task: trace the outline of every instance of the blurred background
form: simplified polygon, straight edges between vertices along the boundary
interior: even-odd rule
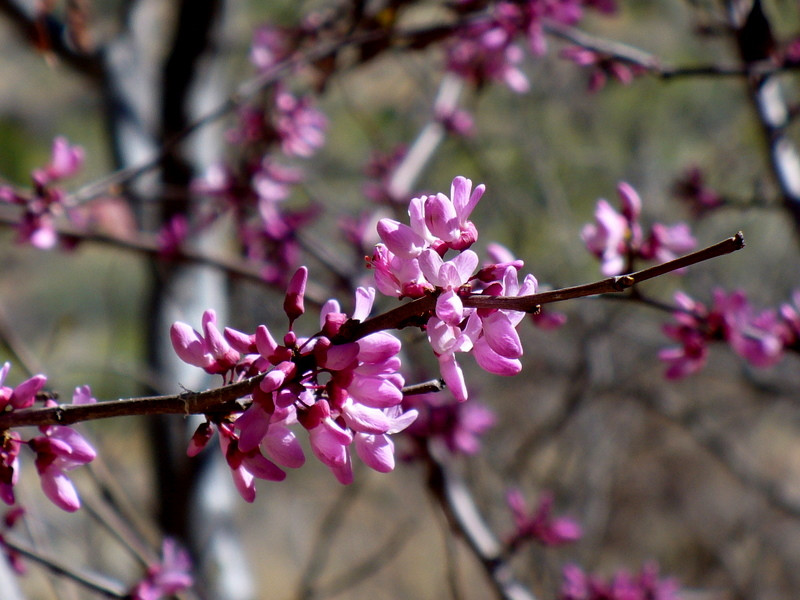
[[[517,576],[541,598],[556,597],[563,565],[572,562],[603,576],[654,561],[693,599],[789,599],[800,593],[800,375],[794,353],[767,370],[754,368],[721,343],[713,346],[703,371],[680,381],[667,381],[657,352],[672,343],[661,331],[669,312],[623,299],[592,298],[552,306],[568,318],[555,332],[522,324],[523,373],[509,380],[484,373],[468,357],[463,362],[473,402],[487,406],[497,417],[475,456],[451,456],[448,465],[464,477],[489,525],[501,538],[514,530],[504,493],[512,486],[520,488],[533,506],[546,490],[555,493],[555,511],[580,521],[585,535],[579,542],[559,549],[526,547],[510,560]],[[472,216],[481,234],[475,248],[482,257],[491,240],[506,245],[545,286],[562,287],[601,279],[599,265],[579,238],[600,197],[617,206],[616,183],[627,180],[642,195],[644,224],[689,221],[700,248],[743,230],[747,249],[644,284],[641,292],[668,305],[678,289],[707,304],[714,288],[742,289],[760,310],[787,302],[798,281],[798,238],[773,173],[763,131],[745,77],[638,77],[628,86],[613,80],[596,93],[588,90],[588,71],[558,56],[566,41],[548,36],[548,53],[522,62],[531,90],[520,95],[501,84],[465,87],[459,104],[475,118],[470,136],[446,136],[422,169],[406,199],[423,192],[446,192],[456,174],[487,185],[487,192]],[[315,459],[280,483],[260,482],[254,505],[234,497],[224,528],[243,544],[240,563],[249,569],[251,598],[487,598],[493,594],[477,560],[450,527],[427,487],[424,466],[402,459],[394,473],[382,476],[358,465],[355,484],[343,488]],[[17,243],[14,229],[0,228],[0,359],[12,360],[11,385],[26,377],[19,352],[67,402],[75,385],[89,384],[98,400],[219,385],[154,371],[153,348],[152,323],[154,290],[164,278],[150,257],[110,244],[87,241],[70,251],[43,251]],[[326,144],[312,158],[295,160],[305,174],[284,205],[298,210],[314,205],[320,213],[302,230],[298,258],[324,290],[334,285],[326,261],[368,283],[369,273],[333,224],[366,213],[404,209],[377,205],[364,197],[365,167],[372,156],[411,144],[429,121],[446,60],[441,43],[418,50],[391,49],[366,62],[340,56],[342,67],[322,84],[300,74],[297,79],[328,119]],[[0,1],[0,178],[16,186],[30,186],[30,171],[47,163],[53,138],[61,135],[86,149],[85,167],[65,185],[70,191],[139,160],[125,157],[106,88],[56,47],[34,47],[11,0]],[[26,457],[19,499],[29,509],[26,534],[43,553],[130,584],[142,569],[116,536],[108,498],[122,503],[121,514],[157,538],[159,516],[186,506],[167,507],[155,464],[168,459],[151,445],[148,418],[134,417],[86,424],[85,429],[100,449],[99,465],[73,473],[87,509],[66,516],[47,504]],[[741,65],[732,35],[715,33],[725,9],[719,2],[621,0],[613,16],[587,10],[579,29],[645,50],[670,66]],[[205,80],[215,107],[256,73],[248,58],[255,28],[265,23],[292,28],[312,14],[328,14],[347,2],[248,2],[217,7],[219,28],[204,60],[215,65]],[[122,37],[147,31],[157,42],[132,44],[158,64],[166,59],[182,5],[142,2],[86,2],[92,52],[116,47]],[[260,322],[281,330],[281,290],[213,269],[228,308],[204,305],[221,311],[221,323],[251,333]],[[114,190],[103,226],[126,234],[127,220],[168,201],[163,180],[157,193],[133,186]],[[699,219],[675,195],[675,183],[691,167],[701,167],[711,188],[738,201]],[[33,565],[19,583],[28,598],[88,598],[88,593]],[[438,376],[435,359],[416,332],[404,331],[408,384]],[[764,1],[777,40],[790,41],[800,24],[796,1]],[[392,16],[398,28],[437,23],[449,15],[439,2],[413,2]],[[235,110],[209,124],[218,146],[208,163],[237,156],[235,144],[225,144],[225,131],[238,127]],[[225,472],[205,495],[236,495]],[[797,104],[795,73],[780,76],[790,106]],[[54,20],[66,18],[69,2],[46,7]],[[308,315],[296,327],[309,335],[316,330],[316,316]],[[347,308],[353,295],[338,283],[333,291]],[[385,16],[381,2],[367,3],[366,13]],[[200,312],[187,310],[184,319],[198,328]],[[399,457],[411,447],[396,435]],[[186,145],[203,145],[196,133]]]

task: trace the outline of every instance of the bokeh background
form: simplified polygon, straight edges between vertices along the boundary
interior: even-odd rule
[[[787,599],[800,594],[800,381],[795,354],[769,369],[754,369],[722,344],[713,347],[705,370],[680,382],[667,382],[656,353],[670,343],[660,330],[670,314],[635,302],[594,297],[557,306],[569,319],[557,332],[522,326],[524,372],[511,380],[488,375],[464,359],[473,400],[495,412],[497,424],[484,435],[479,455],[452,458],[451,466],[465,477],[489,523],[501,537],[514,528],[504,498],[509,485],[521,488],[532,503],[548,489],[556,495],[556,511],[578,519],[585,533],[578,543],[559,549],[526,548],[511,560],[517,575],[542,598],[555,598],[562,565],[572,562],[604,575],[654,561],[680,581],[686,599]],[[544,284],[561,287],[600,279],[599,266],[579,238],[600,196],[616,203],[616,183],[627,180],[642,194],[644,223],[689,221],[701,247],[743,230],[746,250],[643,285],[646,295],[668,303],[677,289],[708,302],[715,287],[745,290],[755,305],[766,309],[787,301],[798,283],[798,238],[791,217],[782,207],[767,157],[765,140],[742,77],[638,78],[628,87],[613,81],[596,93],[587,92],[587,72],[557,56],[565,42],[552,38],[547,55],[523,63],[532,90],[520,95],[499,84],[465,91],[462,104],[476,118],[473,136],[446,138],[414,186],[415,191],[445,191],[456,174],[487,184],[487,193],[472,216],[480,232],[478,251],[494,240],[510,248]],[[342,488],[321,464],[313,460],[282,483],[261,483],[256,503],[237,502],[234,520],[256,585],[256,598],[487,598],[493,595],[474,556],[451,530],[426,486],[424,469],[411,460],[387,476],[359,468],[353,486]],[[138,395],[152,376],[145,354],[150,271],[145,258],[114,246],[86,243],[71,252],[41,251],[15,243],[15,231],[0,228],[0,337],[28,350],[33,368],[48,374],[49,385],[67,399],[73,386],[89,383],[98,399]],[[372,153],[410,143],[429,119],[444,60],[441,47],[417,51],[396,50],[335,75],[317,98],[330,123],[325,148],[302,166],[307,176],[287,202],[299,207],[318,201],[325,211],[304,233],[331,255],[350,257],[332,224],[372,207],[364,197],[364,167]],[[0,177],[17,185],[28,185],[31,170],[47,162],[53,137],[61,135],[86,149],[86,167],[69,186],[75,188],[114,170],[103,95],[55,55],[35,50],[4,11],[0,15]],[[85,425],[101,450],[101,464],[74,475],[88,508],[74,515],[60,514],[43,499],[28,459],[20,494],[31,515],[25,522],[35,546],[78,567],[132,583],[141,569],[104,523],[109,496],[125,499],[144,529],[155,532],[154,456],[141,417]],[[614,17],[587,14],[581,29],[647,50],[669,65],[737,65],[739,58],[730,36],[702,34],[715,26],[721,3],[681,0],[621,1]],[[327,10],[334,2],[234,2],[218,55],[224,62],[223,95],[253,73],[246,56],[255,25],[266,22],[291,25],[314,9]],[[247,332],[279,315],[281,294],[268,286],[232,281],[234,307],[226,323]],[[742,202],[697,220],[673,192],[674,181],[690,166],[701,166],[713,188]],[[21,585],[30,598],[88,598],[86,592],[32,565]],[[119,33],[125,2],[90,3],[91,29],[99,44]],[[790,40],[800,25],[796,1],[764,1],[779,39]],[[414,333],[405,332],[411,374],[435,376],[435,361]],[[410,23],[435,22],[443,9],[434,2],[420,3],[400,15]],[[313,277],[327,282],[322,263],[304,255]],[[790,98],[797,98],[794,73],[782,79]],[[25,376],[16,363],[9,380]],[[311,334],[317,321],[310,317],[303,326]],[[171,11],[166,9],[161,24],[168,30]]]

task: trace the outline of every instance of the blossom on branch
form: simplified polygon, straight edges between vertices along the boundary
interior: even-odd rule
[[[472,455],[480,450],[480,436],[497,422],[495,415],[489,408],[473,399],[466,403],[458,402],[437,393],[406,395],[402,406],[415,409],[420,415],[407,430],[408,434],[414,437],[432,441],[437,444],[442,444],[450,453]]]
[[[663,329],[665,334],[681,345],[660,350],[659,358],[669,364],[665,375],[669,379],[678,379],[699,371],[707,360],[709,341],[725,340],[736,353],[756,367],[770,367],[781,359],[785,347],[793,338],[791,332],[792,321],[788,305],[779,313],[773,310],[756,312],[742,290],[729,293],[717,288],[713,293],[713,302],[710,309],[681,292],[676,293],[675,298],[678,308],[673,314],[675,322],[664,325]]]
[[[193,579],[190,573],[192,565],[188,553],[177,545],[175,540],[168,538],[163,541],[162,548],[162,560],[158,563],[153,564],[148,567],[146,576],[137,584],[130,593],[132,600],[161,600],[172,596],[191,587],[193,583]]]
[[[55,227],[55,221],[58,216],[70,214],[63,202],[65,195],[63,190],[52,185],[64,179],[74,176],[83,166],[84,152],[80,146],[71,146],[65,138],[57,137],[53,143],[50,162],[43,168],[34,170],[31,176],[33,181],[33,190],[29,192],[16,189],[10,186],[0,185],[0,202],[11,204],[23,207],[23,213],[17,226],[18,240],[23,243],[28,243],[39,249],[52,249],[59,240]]]
[[[281,467],[299,468],[306,459],[292,426],[298,425],[308,432],[312,451],[343,484],[352,482],[351,445],[365,464],[381,473],[394,469],[394,446],[389,436],[406,428],[417,417],[417,411],[401,409],[404,379],[400,373],[400,340],[386,332],[376,332],[352,342],[334,344],[332,340],[348,320],[364,321],[368,318],[375,296],[374,288],[358,288],[352,317],[343,313],[337,301],[329,299],[320,312],[321,333],[311,338],[298,337],[293,328],[296,320],[304,314],[304,295],[308,272],[302,266],[291,279],[283,306],[291,324],[280,345],[265,325],[259,326],[253,335],[226,328],[220,337],[208,310],[204,319],[204,336],[183,324],[174,325],[177,353],[187,362],[222,374],[226,381],[237,381],[245,377],[261,376],[260,384],[243,400],[250,405],[223,418],[216,415],[197,429],[187,452],[193,456],[202,450],[216,431],[237,488],[246,501],[255,499],[255,479],[278,481],[286,477]],[[215,363],[209,340],[221,338],[237,358],[235,362]],[[221,356],[234,356],[226,351]]]
[[[617,275],[633,270],[633,262],[637,259],[667,261],[693,249],[696,243],[687,224],[681,223],[671,226],[654,223],[646,236],[639,221],[642,205],[640,197],[634,188],[625,182],[619,182],[617,189],[621,202],[621,212],[617,212],[605,199],[600,199],[597,204],[595,214],[595,222],[584,226],[581,235],[588,250],[600,259],[602,273],[607,276]]]
[[[516,529],[509,537],[506,543],[510,550],[514,551],[523,543],[529,541],[536,541],[545,546],[558,546],[574,542],[581,538],[582,532],[579,524],[572,519],[565,517],[553,518],[551,514],[554,501],[552,494],[547,493],[542,496],[536,509],[532,513],[527,506],[521,491],[517,489],[512,489],[507,492],[506,499],[515,522]]]
[[[89,442],[80,434],[70,427],[54,425],[40,427],[41,435],[32,438],[27,444],[36,454],[35,464],[45,495],[56,505],[66,511],[74,513],[80,506],[80,500],[76,489],[65,473],[91,462],[96,456],[96,452]],[[91,404],[96,402],[88,386],[76,388],[73,398],[73,404]],[[51,400],[50,405],[56,405]]]
[[[563,581],[558,600],[679,600],[679,586],[673,578],[660,578],[657,565],[651,563],[644,566],[638,575],[633,575],[625,571],[620,571],[608,580],[604,580],[599,577],[587,574],[577,565],[571,564],[564,567],[563,572]]]

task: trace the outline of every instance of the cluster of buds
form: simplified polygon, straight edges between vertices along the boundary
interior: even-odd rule
[[[618,572],[607,580],[585,573],[579,566],[572,564],[563,568],[563,583],[557,600],[679,600],[679,587],[676,581],[670,578],[660,578],[658,566],[652,563],[644,566],[638,575],[633,575],[625,571]]]
[[[45,495],[55,504],[66,511],[73,512],[81,506],[76,489],[65,473],[94,460],[96,451],[83,436],[70,427],[57,425],[39,427],[40,434],[24,441],[17,431],[4,431],[0,449],[0,499],[10,505],[15,503],[14,487],[18,480],[20,467],[19,454],[22,446],[27,445],[35,454],[35,464]],[[0,370],[0,411],[8,412],[32,407],[47,381],[45,375],[35,375],[13,388],[3,385],[11,364],[6,362]],[[76,388],[73,398],[73,404],[86,404],[96,402],[88,386]],[[47,399],[44,406],[57,406],[53,400]]]
[[[696,243],[688,225],[684,223],[669,226],[654,222],[645,236],[639,220],[641,214],[642,202],[636,190],[626,182],[620,182],[617,187],[622,206],[621,212],[617,212],[606,199],[600,199],[596,205],[595,216],[595,223],[585,225],[581,234],[587,249],[600,259],[602,273],[608,277],[632,271],[634,260],[639,259],[666,262],[694,248]]]
[[[312,451],[343,484],[352,481],[351,444],[363,462],[380,473],[394,469],[394,446],[389,436],[407,428],[418,416],[417,408],[402,408],[404,379],[400,371],[400,340],[384,330],[354,337],[345,333],[345,324],[367,320],[377,292],[372,288],[358,288],[353,313],[347,316],[334,299],[327,302],[320,312],[320,332],[310,337],[300,337],[294,330],[295,321],[304,314],[304,295],[309,271],[302,266],[290,280],[283,306],[290,325],[280,345],[263,324],[251,335],[227,328],[220,332],[213,310],[202,315],[202,333],[179,321],[171,327],[171,340],[180,359],[222,377],[228,383],[259,376],[259,383],[247,400],[247,410],[222,417],[211,415],[194,436],[188,453],[199,453],[216,431],[240,494],[251,502],[255,496],[254,479],[280,480],[286,477],[282,467],[297,468],[304,463],[303,451],[292,426],[298,424],[308,432]],[[440,365],[442,377],[458,401],[467,400],[467,386],[454,354],[471,351],[480,366],[492,373],[510,376],[521,371],[522,346],[516,328],[526,314],[522,311],[466,307],[463,300],[472,296],[521,296],[535,293],[538,284],[532,274],[517,280],[523,263],[494,248],[493,257],[506,259],[478,268],[479,257],[469,248],[479,235],[469,216],[484,193],[482,184],[473,190],[471,180],[455,177],[449,198],[443,193],[413,198],[409,206],[410,226],[385,218],[376,226],[381,239],[370,261],[378,290],[394,298],[435,296],[435,308],[418,316]],[[490,424],[486,418],[471,425],[473,437]],[[451,445],[474,449],[477,438],[468,443]]]
[[[171,331],[173,346],[182,360],[232,381],[254,376],[262,377],[249,399],[251,405],[242,412],[204,423],[194,435],[188,453],[193,456],[203,448],[216,430],[239,493],[249,502],[255,498],[254,478],[279,481],[286,477],[282,467],[296,468],[304,464],[304,453],[292,427],[296,423],[308,432],[312,451],[342,483],[350,483],[353,477],[350,450],[351,444],[365,464],[382,473],[394,469],[394,446],[389,436],[406,428],[416,417],[416,410],[402,411],[404,379],[400,373],[400,341],[389,333],[377,332],[348,343],[333,343],[344,323],[352,319],[363,321],[368,317],[376,293],[370,288],[359,288],[356,293],[355,310],[351,316],[344,314],[336,300],[328,301],[321,310],[319,334],[309,338],[299,337],[293,328],[295,320],[304,313],[304,294],[308,271],[301,266],[290,282],[284,305],[290,327],[280,345],[263,324],[251,335],[228,328],[220,333],[213,311],[207,311],[203,317],[203,334],[182,323],[174,324]]]
[[[708,354],[709,342],[723,340],[729,344],[733,351],[754,366],[763,368],[774,365],[782,358],[784,350],[800,350],[800,293],[794,293],[793,303],[785,303],[777,310],[756,311],[742,290],[727,293],[720,288],[713,291],[713,303],[708,307],[679,291],[675,297],[678,309],[674,314],[675,321],[664,326],[666,335],[681,344],[661,350],[659,357],[668,364],[666,378],[678,379],[695,373],[704,367]]]
[[[493,81],[503,82],[512,90],[519,93],[526,92],[531,85],[519,66],[524,57],[522,48],[516,43],[516,38],[522,38],[533,56],[542,56],[547,50],[544,28],[546,20],[566,25],[575,25],[583,16],[585,8],[591,8],[607,14],[614,12],[616,8],[614,0],[526,0],[521,2],[500,2],[494,7],[491,18],[478,21],[468,21],[456,31],[447,49],[447,66],[450,71],[478,86]],[[457,11],[461,6],[468,11],[474,4],[474,0],[464,0],[453,5]]]
[[[482,368],[491,373],[501,375],[514,375],[520,372],[523,349],[516,328],[526,314],[522,311],[466,308],[462,299],[477,294],[492,296],[523,296],[536,293],[538,284],[536,278],[529,273],[520,284],[518,274],[523,262],[514,260],[500,264],[488,264],[478,271],[479,257],[470,247],[477,239],[479,233],[469,217],[486,189],[482,184],[473,189],[471,180],[459,176],[452,181],[450,198],[443,193],[412,198],[408,210],[410,226],[391,219],[382,219],[377,226],[382,243],[377,245],[368,265],[374,269],[376,288],[388,296],[417,298],[427,295],[436,295],[435,310],[425,324],[428,340],[438,359],[442,377],[456,398],[463,402],[468,396],[462,370],[455,358],[455,353],[471,353]],[[447,252],[456,252],[452,259],[446,260]]]
[[[23,207],[24,212],[17,228],[19,241],[30,244],[40,249],[51,249],[57,244],[58,236],[55,227],[55,220],[59,215],[68,214],[63,202],[65,196],[64,191],[53,185],[64,179],[74,176],[82,167],[84,160],[84,150],[78,146],[71,146],[65,138],[57,137],[53,143],[50,162],[44,168],[35,170],[32,174],[33,187],[31,191],[21,190],[9,185],[0,185],[0,202]]]
[[[542,496],[536,509],[531,511],[527,506],[521,490],[511,488],[506,495],[507,503],[512,513],[515,524],[515,530],[506,543],[509,550],[514,551],[527,541],[535,541],[545,546],[553,547],[571,543],[580,539],[582,532],[579,524],[573,519],[566,517],[552,517],[552,511],[554,500],[552,494],[547,493]]]

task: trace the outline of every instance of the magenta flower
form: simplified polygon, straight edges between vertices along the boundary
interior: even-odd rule
[[[291,44],[290,33],[285,29],[271,25],[261,25],[254,32],[250,52],[250,60],[257,69],[262,72],[270,69],[283,60],[287,58],[291,50]]]
[[[230,425],[224,423],[218,427],[220,447],[230,469],[235,486],[244,500],[252,503],[256,497],[255,478],[273,481],[283,481],[286,476],[285,472],[271,461],[262,455],[259,449],[255,448],[245,452],[239,449],[237,436]]]
[[[203,313],[202,320],[203,335],[182,322],[175,322],[170,329],[170,337],[174,349],[183,362],[202,368],[210,374],[223,374],[227,372],[238,362],[240,355],[230,344],[216,326],[216,313],[212,310],[208,310]]]
[[[714,310],[721,315],[724,335],[734,351],[757,367],[768,367],[777,363],[782,357],[784,348],[785,324],[780,321],[776,312],[771,310],[756,313],[747,300],[744,292],[737,291],[727,295],[720,289],[714,291]]]
[[[62,137],[56,137],[53,142],[50,163],[42,169],[34,171],[33,176],[34,182],[39,186],[45,186],[62,179],[68,178],[74,175],[82,168],[84,160],[84,151],[82,147],[78,146],[70,146],[68,141]]]
[[[192,566],[187,552],[179,547],[174,540],[167,538],[163,540],[162,551],[162,558],[161,562],[148,567],[146,576],[135,586],[131,592],[132,600],[160,600],[171,597],[180,592],[189,588],[193,585],[193,579],[190,572]]]
[[[11,366],[10,362],[6,362],[0,369],[0,410],[6,410],[9,406],[13,409],[22,409],[31,407],[34,403],[37,395],[43,388],[46,383],[46,376],[39,374],[34,376],[24,381],[13,388],[3,385]]]
[[[275,128],[280,139],[283,152],[288,155],[307,158],[311,156],[325,144],[325,131],[327,127],[327,120],[322,113],[311,107],[311,102],[308,98],[298,99],[286,90],[280,89],[276,95],[275,100],[277,114],[275,118]]]
[[[319,460],[325,464],[342,484],[352,483],[353,479],[352,466],[348,447],[353,441],[353,435],[335,422],[331,417],[331,411],[328,402],[324,400],[320,400],[307,410],[302,412],[298,416],[300,423],[308,430],[312,451]]]
[[[638,576],[634,576],[623,570],[618,572],[614,576],[607,580],[587,574],[577,565],[571,564],[564,567],[563,572],[563,583],[557,600],[679,600],[678,591],[679,587],[676,581],[670,578],[660,578],[657,565],[649,564],[643,567]]]
[[[497,422],[494,413],[486,406],[473,399],[466,403],[455,402],[441,394],[419,394],[405,396],[403,405],[418,411],[420,417],[406,430],[412,436],[430,440],[442,445],[451,453],[473,455],[480,450],[480,437]]]
[[[296,319],[305,312],[304,305],[304,297],[308,276],[308,269],[303,266],[298,269],[292,277],[289,283],[283,306],[285,312],[289,318],[290,323],[290,327]]]
[[[506,498],[514,519],[516,528],[509,538],[507,544],[512,551],[516,549],[524,542],[534,540],[545,546],[559,546],[577,541],[582,535],[580,525],[569,517],[553,518],[551,514],[554,500],[552,495],[548,493],[542,496],[536,509],[531,512],[527,506],[521,492],[516,489],[512,489],[507,492]]]
[[[40,428],[42,435],[34,437],[28,442],[29,446],[36,454],[35,463],[45,495],[56,505],[66,511],[74,513],[80,506],[79,496],[73,484],[65,473],[90,462],[96,457],[96,452],[88,441],[74,429],[66,426],[51,425]],[[88,386],[76,388],[73,398],[73,404],[88,404],[96,402]]]
[[[707,344],[712,340],[726,340],[734,351],[756,367],[768,367],[777,363],[782,357],[787,340],[791,339],[791,324],[786,319],[785,308],[780,314],[773,310],[756,313],[742,290],[729,293],[717,288],[713,295],[713,306],[709,309],[680,292],[675,295],[679,308],[673,315],[676,322],[664,325],[664,332],[673,339],[680,342],[681,346],[663,349],[658,356],[669,365],[666,374],[667,378],[673,379],[683,377],[699,371],[705,363],[707,355]]]
[[[480,335],[481,323],[476,312],[473,312],[468,319],[464,330],[457,326],[450,325],[436,317],[430,317],[426,327],[429,342],[438,359],[441,375],[451,392],[458,401],[467,401],[468,393],[462,370],[455,358],[455,352],[468,352],[473,349],[474,341]]]
[[[616,212],[606,200],[602,199],[598,201],[595,213],[595,223],[585,225],[581,232],[581,236],[589,251],[596,255],[601,261],[601,270],[603,274],[608,276],[621,274],[625,269],[626,255],[625,257],[626,247],[625,240],[629,233],[628,221],[624,216]]]
[[[619,182],[617,189],[622,207],[621,213],[617,212],[605,199],[598,200],[595,213],[595,223],[585,225],[581,232],[581,236],[588,250],[600,259],[603,274],[609,276],[618,275],[632,268],[632,262],[636,259],[667,261],[694,248],[696,242],[691,233],[688,225],[681,223],[671,226],[654,223],[645,238],[639,219],[641,212],[641,200],[633,187],[624,182]]]
[[[488,82],[496,81],[505,83],[510,89],[518,93],[527,92],[530,86],[528,79],[518,67],[523,59],[522,49],[513,43],[513,33],[498,23],[478,23],[465,26],[453,39],[447,51],[447,69],[479,88]]]
[[[419,263],[421,269],[428,282],[442,290],[436,301],[436,316],[449,325],[458,325],[463,317],[463,305],[458,293],[459,288],[467,283],[477,267],[479,260],[477,254],[470,250],[465,250],[449,261],[443,261],[437,252],[428,249],[420,256]]]

